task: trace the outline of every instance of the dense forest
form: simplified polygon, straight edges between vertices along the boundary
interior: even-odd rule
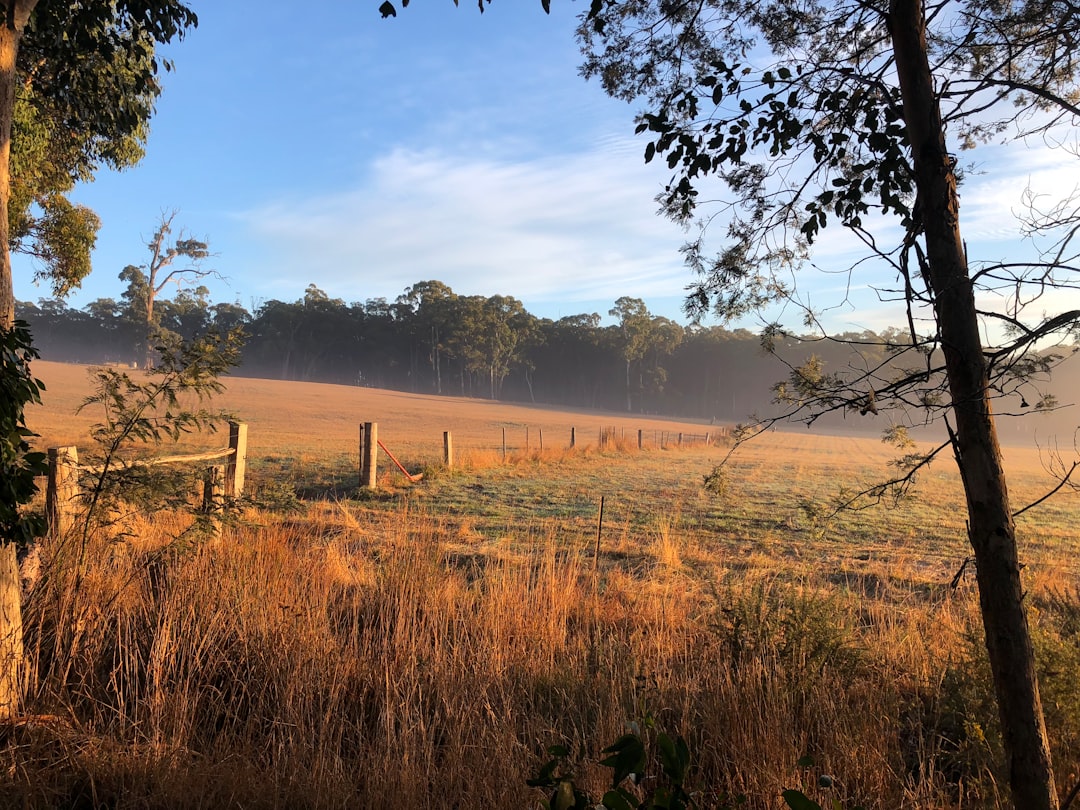
[[[407,288],[393,303],[379,297],[349,304],[310,284],[300,299],[290,302],[270,299],[252,312],[235,303],[211,303],[206,287],[183,289],[156,304],[151,335],[147,334],[142,288],[134,282],[120,300],[98,299],[79,310],[53,299],[18,303],[18,317],[28,322],[44,359],[91,364],[141,364],[148,342],[174,336],[190,339],[210,329],[242,328],[247,336],[238,375],[367,386],[407,391],[730,421],[779,412],[773,401],[773,385],[789,376],[789,367],[816,356],[827,370],[876,365],[887,359],[887,346],[904,336],[898,331],[847,333],[830,337],[773,336],[771,354],[762,348],[761,337],[745,329],[683,324],[651,314],[642,300],[626,296],[613,303],[606,326],[597,312],[552,320],[534,317],[513,296],[461,296],[439,281],[422,281]],[[1006,440],[1021,435],[1073,432],[1079,419],[1069,407],[1006,427]],[[888,417],[854,411],[826,415],[818,425],[878,433],[888,424]],[[1075,371],[1067,364],[1055,375],[1055,389],[1075,389]],[[1066,405],[1075,399],[1059,393],[1058,400]]]

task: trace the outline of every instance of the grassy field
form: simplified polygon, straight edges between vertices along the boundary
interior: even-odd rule
[[[814,508],[840,489],[881,479],[894,452],[874,439],[775,431],[739,452],[722,496],[705,492],[702,479],[727,450],[676,440],[710,430],[709,425],[331,386],[235,378],[217,404],[249,423],[252,504],[216,543],[178,543],[190,519],[181,514],[130,515],[124,536],[105,530],[42,545],[40,577],[27,596],[28,633],[36,655],[30,721],[8,736],[0,803],[22,806],[197,807],[535,807],[541,794],[525,786],[553,742],[571,745],[583,784],[598,792],[605,786],[598,752],[646,709],[692,745],[701,806],[718,807],[741,793],[748,808],[779,808],[781,788],[796,786],[846,807],[997,807],[999,747],[971,575],[951,584],[968,553],[958,477],[946,458],[922,476],[916,499],[900,509],[860,510],[824,524]],[[1073,685],[1080,652],[1076,591],[1080,499],[1071,489],[1020,517],[1022,553],[1059,781],[1067,789],[1080,773],[1080,698]],[[46,406],[29,415],[43,447],[75,443],[83,456],[94,413],[72,414],[87,391],[85,368],[39,362],[34,370],[47,383]],[[424,480],[410,484],[383,459],[378,494],[357,490],[357,425],[378,421],[380,439]],[[1037,448],[1009,448],[1006,460],[1016,509],[1054,486]],[[441,465],[442,431],[452,430],[459,464],[451,471]],[[615,447],[597,446],[603,427],[616,429]],[[819,772],[837,779],[830,791],[813,787]],[[818,763],[810,771],[796,764],[806,754]]]

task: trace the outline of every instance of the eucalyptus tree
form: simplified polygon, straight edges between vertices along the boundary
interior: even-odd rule
[[[618,318],[618,324],[613,328],[617,333],[617,338],[625,369],[625,405],[628,412],[633,409],[632,367],[635,363],[639,363],[648,351],[651,334],[652,318],[643,300],[622,295],[608,312],[610,316]],[[640,397],[640,374],[637,393]]]
[[[532,340],[539,327],[535,317],[526,311],[521,301],[509,296],[496,295],[487,298],[480,296],[459,297],[457,301],[459,314],[452,343],[453,350],[462,360],[466,370],[473,374],[484,374],[487,378],[488,397],[493,400],[500,398],[503,384],[512,367],[522,361],[524,349]]]
[[[160,328],[160,316],[156,309],[157,300],[170,284],[179,288],[217,273],[202,264],[211,255],[207,243],[180,232],[176,239],[171,238],[176,211],[162,214],[157,228],[147,243],[149,258],[145,265],[127,265],[120,273],[120,279],[128,282],[128,288],[124,295],[131,309],[132,316],[143,328],[143,350],[145,367],[150,368],[153,362],[154,344]]]
[[[891,362],[830,374],[813,362],[793,369],[787,393],[795,417],[852,409],[865,414],[889,411],[901,420],[944,421],[949,439],[931,452],[911,455],[901,487],[943,451],[955,456],[962,479],[988,654],[1003,731],[1012,800],[1017,807],[1037,809],[1058,807],[1024,601],[1016,528],[995,421],[994,403],[1006,411],[1022,407],[1035,375],[1049,371],[1058,355],[1035,350],[1077,336],[1078,310],[1051,311],[1055,291],[1077,288],[1075,234],[1080,221],[1080,206],[1070,199],[1031,209],[1020,231],[1047,239],[1047,248],[1035,261],[970,258],[964,242],[960,152],[994,142],[1065,142],[1078,117],[1080,18],[1073,3],[1047,0],[592,0],[580,27],[585,77],[596,77],[612,96],[645,104],[637,130],[648,135],[645,160],[664,159],[674,174],[659,198],[665,213],[682,222],[701,221],[702,233],[685,250],[688,265],[700,275],[689,299],[689,311],[733,317],[781,306],[802,311],[805,327],[819,326],[819,316],[798,282],[828,224],[846,229],[866,255],[847,269],[851,285],[875,285],[879,297],[896,302],[908,326],[905,338],[887,344]],[[721,225],[721,247],[711,247],[709,223]],[[786,329],[773,323],[764,333],[765,347]]]
[[[641,382],[644,407],[652,413],[663,409],[669,386],[669,362],[674,353],[685,337],[685,330],[680,324],[662,316],[653,316],[649,326],[648,351],[643,363]]]
[[[0,0],[0,205],[8,215],[0,218],[0,326],[10,328],[14,302],[9,247],[14,243],[42,259],[41,272],[61,294],[77,284],[89,271],[89,253],[97,223],[91,212],[69,203],[63,195],[78,181],[90,180],[99,166],[123,168],[139,161],[160,87],[160,73],[172,66],[156,52],[156,46],[180,37],[198,22],[195,14],[179,0],[125,0],[70,3],[57,0]]]
[[[443,393],[443,361],[454,324],[454,307],[457,296],[448,285],[436,280],[429,280],[410,285],[398,299],[397,303],[405,308],[415,327],[413,338],[428,347],[428,360],[434,379],[434,391],[438,394]]]

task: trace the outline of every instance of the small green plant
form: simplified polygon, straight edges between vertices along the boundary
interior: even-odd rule
[[[607,756],[598,763],[612,770],[610,787],[600,800],[600,806],[613,810],[648,810],[652,808],[683,810],[698,806],[686,784],[692,769],[689,747],[681,736],[672,737],[658,727],[654,718],[647,713],[640,721],[632,723],[629,731],[601,752]],[[564,746],[557,745],[547,748],[551,758],[527,784],[547,791],[547,797],[541,806],[547,810],[585,810],[596,806],[596,802],[576,784],[574,771],[570,765],[570,751]],[[662,775],[648,776],[652,757],[658,758]],[[640,799],[626,784],[638,786],[644,794]]]
[[[97,406],[103,409],[103,420],[90,428],[97,452],[90,455],[91,465],[83,466],[81,486],[86,507],[74,530],[66,534],[53,550],[53,578],[65,577],[67,584],[61,614],[55,624],[48,666],[43,671],[54,670],[62,683],[67,681],[83,641],[80,625],[90,599],[83,590],[90,567],[87,558],[92,539],[101,528],[109,527],[112,543],[124,537],[126,531],[117,528],[117,515],[133,508],[148,514],[189,506],[191,471],[179,474],[136,458],[138,447],[155,447],[188,433],[214,428],[227,415],[202,408],[207,399],[225,389],[220,376],[238,363],[241,335],[239,330],[224,336],[212,333],[189,343],[180,341],[157,347],[161,361],[140,380],[113,368],[99,368],[91,372],[92,392],[78,409]],[[219,515],[202,515],[156,554],[180,549],[198,532],[209,529]]]
[[[25,405],[41,403],[40,393],[45,386],[30,374],[30,361],[39,355],[32,345],[30,332],[25,322],[17,321],[11,330],[0,329],[0,540],[25,546],[43,531],[44,521],[41,515],[27,513],[21,508],[31,501],[37,491],[35,477],[46,474],[48,469],[45,454],[31,450],[27,440],[35,435],[26,427],[24,413]]]
[[[183,479],[190,478],[190,472],[133,462],[132,454],[140,447],[157,447],[166,441],[176,441],[183,435],[203,431],[215,431],[228,415],[202,407],[210,398],[225,389],[221,377],[238,362],[242,336],[238,330],[222,335],[212,332],[193,342],[174,341],[155,347],[159,360],[142,381],[114,368],[99,368],[90,373],[93,392],[78,408],[101,407],[104,418],[90,428],[96,447],[96,465],[92,467],[83,489],[87,494],[87,514],[84,524],[85,532],[104,510],[113,509],[122,503],[134,505],[147,512],[186,505],[191,486]]]
[[[792,810],[826,810],[822,805],[810,798],[803,791],[796,789],[787,789],[782,792],[782,796],[787,806]],[[828,790],[835,786],[835,780],[831,775],[821,774],[817,778],[817,785],[819,789]],[[808,769],[814,767],[814,759],[809,756],[804,756],[798,762],[799,766]],[[844,810],[840,799],[833,797],[828,805],[828,810]],[[849,810],[865,810],[861,806],[856,805]]]
[[[598,802],[577,784],[569,749],[562,745],[552,745],[546,750],[550,758],[534,778],[527,780],[529,786],[543,789],[547,794],[540,806],[545,810],[589,810],[600,806],[609,810],[688,810],[701,805],[686,785],[692,769],[690,748],[680,735],[674,738],[658,727],[652,715],[646,714],[641,720],[630,724],[630,730],[601,752],[607,756],[598,763],[612,770],[611,785]],[[827,809],[798,789],[787,789],[782,792],[782,797],[789,810],[845,810],[839,798],[832,798]],[[744,805],[746,796],[729,797],[722,794],[710,797],[709,807],[724,810]],[[826,773],[817,776],[817,788],[828,790],[835,786],[835,779]],[[659,760],[661,775],[649,776],[650,764],[653,757]],[[805,756],[797,763],[808,770],[814,766],[813,757]],[[638,794],[629,789],[627,783],[638,788]],[[855,805],[849,810],[865,810],[861,805]]]

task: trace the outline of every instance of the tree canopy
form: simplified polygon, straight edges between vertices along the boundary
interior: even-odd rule
[[[92,211],[65,198],[76,182],[89,181],[100,166],[123,169],[141,160],[155,103],[161,91],[160,74],[173,66],[157,52],[157,46],[182,37],[198,20],[189,6],[176,0],[124,0],[75,4],[45,0],[10,0],[6,6],[5,36],[10,40],[12,60],[8,89],[9,152],[4,155],[11,195],[6,198],[8,233],[4,244],[38,259],[38,275],[62,295],[80,283],[90,271],[90,256],[99,223]],[[0,310],[9,313],[13,304],[9,262],[4,262],[0,276]]]

